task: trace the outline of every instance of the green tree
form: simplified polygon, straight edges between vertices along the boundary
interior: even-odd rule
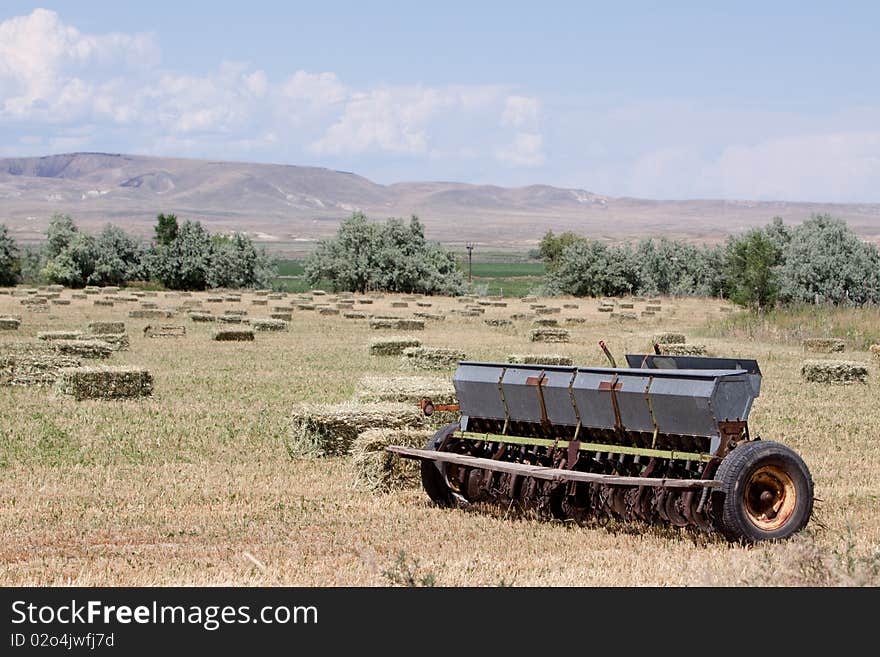
[[[47,231],[47,239],[45,250],[47,259],[51,259],[57,257],[64,249],[70,245],[74,238],[79,232],[70,215],[55,213],[50,221]]]
[[[0,286],[12,286],[16,284],[20,278],[21,266],[20,252],[16,243],[9,234],[6,225],[0,223]]]
[[[575,243],[582,243],[587,241],[587,238],[568,231],[555,235],[552,230],[548,230],[543,236],[538,249],[538,255],[544,260],[547,271],[553,272],[559,264],[560,258],[567,247]]]
[[[775,305],[779,292],[777,269],[782,260],[782,250],[779,240],[774,240],[774,235],[765,228],[754,228],[740,236],[729,236],[724,264],[724,276],[730,299],[743,306],[755,306],[765,308]]]
[[[175,238],[167,244],[158,244],[150,259],[150,273],[168,289],[185,290],[204,290],[208,285],[208,273],[211,267],[214,245],[211,237],[200,222],[187,220],[180,225]]]
[[[147,278],[147,272],[144,260],[145,252],[137,240],[117,226],[107,224],[98,235],[96,239],[96,258],[94,270],[88,280],[88,284],[101,285],[122,285],[129,280],[143,280]]]
[[[425,241],[423,225],[414,215],[407,224],[400,219],[389,219],[383,223],[371,223],[363,213],[357,212],[341,223],[335,237],[320,242],[305,264],[305,278],[312,285],[328,279],[334,289],[361,292],[369,290],[433,294],[460,294],[465,290],[462,277],[456,266],[454,255],[439,245]]]
[[[60,284],[70,287],[82,287],[89,282],[91,277],[95,270],[98,254],[95,237],[75,231],[73,237],[61,250],[57,255],[49,258],[42,272],[43,277],[49,282]]]
[[[880,303],[880,253],[875,245],[863,241],[850,229],[846,223],[827,214],[813,216],[792,230],[789,241],[783,251],[783,263],[779,268],[780,296],[786,302],[814,302],[861,305],[867,303]]]
[[[176,215],[160,213],[157,217],[157,222],[154,228],[155,236],[155,240],[158,245],[166,246],[172,243],[177,237],[179,229],[178,221]]]

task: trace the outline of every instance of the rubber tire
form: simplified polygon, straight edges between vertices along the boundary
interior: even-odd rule
[[[783,444],[771,441],[756,440],[739,445],[722,461],[714,477],[722,483],[713,499],[713,505],[723,533],[728,539],[742,543],[785,540],[805,527],[812,513],[814,488],[811,475],[805,463],[798,454]],[[781,468],[791,479],[795,487],[796,503],[789,520],[776,530],[766,531],[756,526],[748,517],[743,497],[745,485],[758,468],[771,463]]]
[[[455,506],[456,502],[452,491],[447,484],[441,463],[435,461],[421,460],[420,465],[423,488],[433,502],[442,507],[450,507]],[[448,434],[459,428],[459,422],[454,422],[447,425],[435,433],[425,446],[426,450],[437,450]]]

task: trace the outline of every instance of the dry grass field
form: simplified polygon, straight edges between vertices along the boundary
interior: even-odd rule
[[[0,314],[21,316],[20,329],[0,331],[0,342],[34,340],[39,331],[84,330],[91,320],[124,320],[131,345],[103,362],[147,368],[153,377],[153,396],[138,399],[77,401],[45,387],[0,386],[0,585],[247,585],[380,586],[410,582],[454,586],[682,586],[849,585],[880,584],[880,359],[862,350],[832,355],[870,364],[868,383],[836,386],[801,382],[800,365],[806,357],[799,342],[764,334],[746,339],[721,335],[712,326],[729,317],[718,300],[663,300],[659,314],[624,323],[599,312],[597,299],[544,299],[546,305],[578,304],[551,316],[571,332],[570,343],[529,343],[530,319],[515,319],[511,325],[487,326],[483,320],[533,312],[525,301],[483,306],[486,314],[466,317],[451,313],[465,306],[453,298],[424,298],[393,309],[391,294],[353,309],[368,314],[410,317],[416,312],[445,315],[445,319],[425,319],[424,331],[373,330],[368,321],[295,307],[288,331],[256,332],[254,341],[213,341],[212,332],[226,325],[192,321],[180,305],[185,300],[203,300],[218,293],[136,299],[99,307],[65,289],[60,296],[72,302],[37,313],[18,296],[0,295]],[[740,547],[700,532],[635,525],[581,526],[507,514],[501,509],[437,509],[419,487],[385,494],[356,490],[350,457],[295,458],[290,443],[291,410],[297,402],[339,402],[353,398],[362,376],[401,374],[400,357],[370,355],[368,341],[380,336],[415,335],[425,346],[452,347],[477,360],[503,360],[511,353],[555,353],[571,356],[576,364],[605,364],[597,342],[604,338],[616,356],[648,350],[652,333],[679,330],[714,354],[757,357],[765,376],[750,421],[753,433],[788,444],[802,455],[813,473],[817,502],[808,530],[787,543]],[[239,301],[202,304],[206,311],[246,310],[249,318],[268,317],[274,305],[294,305],[293,295],[258,307],[246,291]],[[168,319],[130,318],[128,313],[146,299],[179,311]],[[147,338],[143,330],[147,324],[186,325],[185,336]],[[312,302],[334,303],[323,295]]]

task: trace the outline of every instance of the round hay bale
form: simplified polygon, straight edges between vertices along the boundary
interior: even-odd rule
[[[369,353],[372,355],[391,355],[396,356],[402,354],[404,349],[411,347],[418,347],[422,344],[420,340],[412,337],[396,337],[394,338],[379,338],[371,340],[369,344]]]
[[[683,333],[667,332],[656,334],[652,337],[652,344],[686,344],[686,337]]]
[[[53,349],[62,354],[78,356],[87,359],[101,359],[108,358],[114,350],[112,346],[103,340],[94,340],[74,339],[72,340],[57,340],[52,342]]]
[[[125,332],[125,323],[116,321],[92,321],[87,326],[88,331],[93,334],[119,334]]]
[[[153,391],[153,379],[151,374],[143,368],[124,366],[104,366],[102,367],[78,367],[61,369],[54,384],[54,391],[60,395],[68,395],[77,400],[94,399],[108,399],[137,398],[151,395]]]
[[[419,409],[413,405],[390,402],[370,403],[346,402],[341,404],[298,404],[292,409],[290,427],[286,446],[290,456],[324,457],[348,454],[352,444],[359,434],[371,428],[399,429],[404,428],[426,428],[426,420]]]
[[[388,491],[419,487],[421,485],[420,464],[418,460],[402,458],[385,450],[390,445],[423,448],[434,433],[431,429],[397,429],[373,428],[358,434],[350,447],[351,465],[354,473],[353,486],[360,490],[383,493]]]
[[[529,336],[530,342],[561,343],[566,343],[570,341],[570,332],[565,328],[543,327],[531,329]]]
[[[847,384],[857,382],[865,383],[868,376],[868,368],[864,363],[849,361],[827,360],[808,360],[803,362],[801,370],[802,377],[807,381],[822,383],[838,383]]]
[[[662,344],[658,344],[662,355],[671,355],[684,356],[688,355],[695,356],[703,356],[707,355],[707,350],[704,344],[684,344],[680,343]]]
[[[554,318],[536,318],[532,323],[532,327],[559,327],[559,321]]]
[[[221,329],[215,330],[212,334],[212,340],[217,341],[253,341],[255,338],[253,329],[229,329]]]
[[[21,320],[16,318],[10,317],[0,317],[0,330],[15,330],[19,329],[21,324]]]
[[[73,331],[59,330],[57,331],[50,331],[40,332],[37,334],[37,338],[44,341],[67,340],[76,340],[82,337],[82,331]]]
[[[811,338],[803,340],[802,345],[805,352],[822,353],[833,353],[845,351],[845,341],[837,338]]]
[[[513,364],[535,364],[548,365],[571,366],[573,362],[572,358],[568,356],[564,356],[557,354],[511,354],[507,356],[507,362]]]
[[[513,321],[509,319],[503,318],[490,318],[484,320],[484,323],[489,326],[498,327],[502,327],[509,326],[513,325]]]
[[[420,346],[405,348],[402,353],[402,363],[405,367],[422,370],[429,369],[448,369],[456,367],[460,361],[466,359],[466,354],[458,350],[449,348]]]
[[[273,318],[254,318],[250,324],[254,331],[283,331],[288,330],[289,326],[288,322],[281,319]]]

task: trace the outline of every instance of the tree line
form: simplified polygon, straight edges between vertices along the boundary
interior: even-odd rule
[[[186,220],[179,222],[175,214],[158,214],[153,241],[145,243],[116,226],[108,223],[95,236],[81,231],[69,215],[57,214],[52,217],[47,230],[45,242],[40,247],[20,248],[11,237],[6,226],[0,223],[0,285],[10,286],[19,283],[52,283],[72,287],[122,285],[138,281],[153,282],[173,290],[202,290],[210,288],[251,288],[268,287],[277,274],[273,262],[263,248],[256,247],[250,238],[239,233],[227,235],[209,233],[199,221]]]
[[[551,292],[581,296],[616,296],[628,294],[650,295],[663,294],[686,296],[724,296],[743,306],[766,308],[779,303],[823,303],[857,305],[880,303],[880,251],[875,245],[862,241],[843,221],[821,213],[794,227],[786,226],[778,216],[765,226],[752,229],[742,234],[729,236],[724,244],[712,246],[690,244],[665,238],[613,245],[568,232],[556,235],[551,230],[543,236],[538,252],[547,265],[547,287]]]

